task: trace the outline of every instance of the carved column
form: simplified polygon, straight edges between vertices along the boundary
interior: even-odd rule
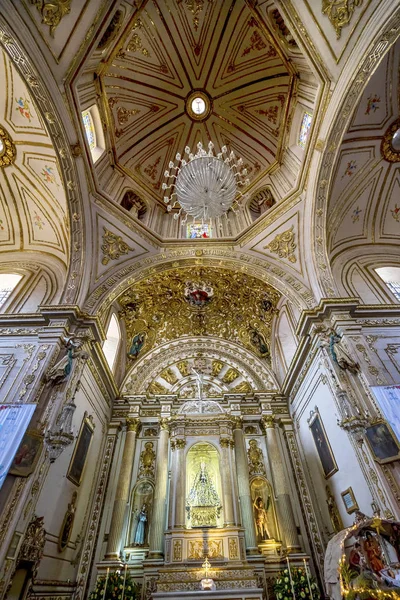
[[[253,514],[253,509],[250,490],[248,466],[241,419],[236,419],[234,426],[234,437],[237,475],[239,498],[241,510],[242,522],[245,532],[246,551],[250,554],[254,554],[258,552]]]
[[[168,443],[169,435],[168,420],[163,417],[160,421],[160,433],[157,452],[157,457],[155,481],[154,502],[152,517],[152,522],[150,523],[149,558],[163,558],[163,553],[166,503],[168,470]]]
[[[223,493],[223,504],[225,521],[223,526],[231,526],[235,525],[233,501],[232,488],[233,490],[231,473],[230,454],[231,441],[227,438],[221,438],[220,443],[222,451],[222,467],[221,474]]]
[[[105,558],[109,560],[119,559],[119,555],[124,521],[125,511],[129,498],[129,494],[132,468],[135,450],[136,436],[140,426],[140,420],[136,418],[126,418],[126,424],[127,428],[121,465],[114,504],[110,529]]]
[[[275,426],[274,415],[263,417],[262,422],[265,429],[266,444],[269,460],[272,467],[272,475],[277,503],[280,529],[284,539],[282,540],[288,549],[298,549],[300,548],[293,510],[290,498],[290,490],[284,463],[281,454],[278,442]]]
[[[185,472],[185,457],[184,450],[186,443],[186,439],[177,439],[175,442],[175,451],[176,457],[174,478],[176,478],[176,483],[175,512],[174,527],[181,528],[185,527],[185,479],[186,481]]]

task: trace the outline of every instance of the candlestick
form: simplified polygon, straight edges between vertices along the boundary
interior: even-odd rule
[[[109,573],[109,568],[107,568],[106,578],[104,588],[103,595],[103,599],[101,600],[105,600],[106,590],[107,585],[108,581]]]
[[[124,595],[126,579],[127,571],[127,564],[125,564],[124,573],[123,589],[122,592],[122,600],[124,600]]]
[[[290,565],[289,557],[288,556],[286,557],[289,574],[289,575],[291,586],[293,598],[293,600],[296,600],[294,588],[293,582],[291,574]]]
[[[312,592],[310,580],[308,568],[306,561],[306,559],[303,559],[305,570],[307,578],[308,585],[311,598],[311,600],[313,600],[313,594]]]

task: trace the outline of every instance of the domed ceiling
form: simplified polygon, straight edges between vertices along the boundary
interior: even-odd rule
[[[69,230],[65,192],[58,168],[57,157],[51,140],[41,117],[37,110],[27,87],[5,52],[0,51],[0,79],[7,92],[1,95],[0,108],[0,129],[4,131],[14,149],[15,155],[10,164],[0,165],[0,246],[3,253],[3,260],[18,260],[21,250],[30,251],[32,261],[54,264],[64,273],[68,262]],[[4,139],[1,133],[0,139]]]
[[[280,295],[276,290],[254,278],[245,274],[216,268],[198,268],[190,269],[176,269],[157,274],[153,278],[140,281],[121,296],[119,300],[122,310],[119,315],[125,320],[128,342],[127,352],[130,359],[134,361],[150,350],[168,341],[189,336],[209,336],[222,338],[240,344],[257,356],[270,362],[270,346],[271,324]]]
[[[267,2],[259,2],[256,14],[244,0],[216,1],[212,2],[172,0],[147,2],[123,35],[106,64],[100,68],[99,77],[115,161],[137,184],[136,192],[162,202],[164,173],[177,152],[183,153],[186,145],[193,149],[200,140],[205,144],[211,139],[217,148],[225,145],[243,160],[252,185],[262,180],[279,158],[285,129],[282,125],[287,119],[293,82],[293,69],[283,55],[267,27]],[[190,97],[197,90],[206,104],[206,111],[200,118],[194,117],[190,107]]]

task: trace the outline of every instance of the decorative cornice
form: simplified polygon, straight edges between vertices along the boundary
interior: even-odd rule
[[[303,311],[296,330],[296,335],[300,336],[304,336],[308,334],[312,324],[322,322],[324,319],[329,318],[334,311],[347,311],[352,314],[360,303],[359,298],[334,298],[336,299],[322,298],[319,304],[312,309],[308,309]]]

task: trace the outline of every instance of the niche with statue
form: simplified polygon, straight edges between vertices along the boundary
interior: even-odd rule
[[[277,523],[276,510],[273,491],[270,483],[265,477],[257,476],[252,479],[250,483],[251,495],[253,506],[253,512],[258,544],[263,545],[276,545],[279,538]]]
[[[143,480],[137,483],[132,493],[130,521],[128,532],[128,546],[132,548],[142,548],[148,546],[148,538],[152,512],[154,487],[152,482],[147,480]]]
[[[194,528],[222,527],[222,507],[221,500],[222,496],[220,470],[219,463],[219,454],[216,448],[210,443],[197,443],[187,452],[186,467],[186,527]]]

